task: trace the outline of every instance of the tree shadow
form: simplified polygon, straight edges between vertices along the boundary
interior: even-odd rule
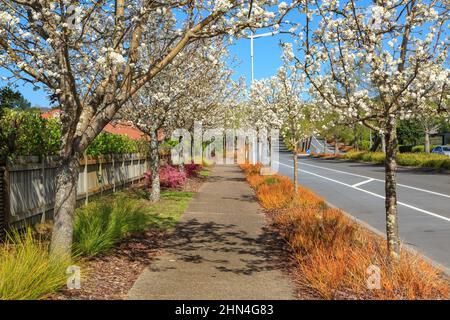
[[[192,263],[192,269],[203,263],[211,263],[217,271],[245,275],[278,269],[284,269],[290,263],[288,258],[289,254],[286,249],[285,244],[274,231],[264,226],[259,234],[252,235],[233,224],[225,224],[213,222],[201,222],[194,218],[184,222],[179,223],[163,246],[164,250],[177,260]],[[149,269],[160,272],[169,269],[154,263]]]

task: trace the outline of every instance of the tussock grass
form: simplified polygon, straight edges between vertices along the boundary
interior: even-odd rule
[[[300,187],[287,205],[285,199],[279,196],[280,184],[285,189],[289,189],[286,184],[291,181],[279,176],[264,177],[248,174],[247,179],[256,191],[262,205],[267,209],[271,209],[272,221],[289,245],[297,263],[298,281],[311,289],[324,299],[356,298],[361,299],[448,299],[449,291],[449,283],[442,273],[419,256],[403,250],[399,262],[389,260],[385,240],[367,230],[348,218],[338,209],[328,208],[322,199],[306,188]],[[367,283],[369,266],[379,267],[381,277],[380,289],[369,289]],[[263,201],[258,195],[264,189]],[[250,168],[246,168],[248,172],[255,172]],[[284,183],[272,183],[276,180]]]
[[[35,238],[31,230],[27,229],[23,234],[16,231],[9,234],[5,243],[0,246],[0,300],[32,300],[44,298],[49,294],[56,292],[59,288],[65,284],[67,279],[66,270],[71,263],[70,257],[66,257],[50,258],[47,243],[42,242]]]
[[[89,204],[78,209],[75,217],[74,226],[74,252],[86,256],[94,256],[102,252],[110,249],[118,242],[133,232],[144,231],[148,226],[149,217],[145,208],[136,200],[121,195],[116,197],[108,197]]]
[[[259,162],[254,165],[252,164],[241,164],[239,165],[241,169],[246,173],[244,174],[259,174],[262,166]]]
[[[48,247],[48,235],[51,229],[48,225],[36,227],[39,237],[29,229],[24,232],[14,231],[9,234],[6,242],[0,245],[0,300],[42,299],[57,291],[66,284],[67,279],[66,270],[78,257],[92,257],[109,250],[123,239],[133,233],[143,231],[150,227],[167,228],[174,226],[192,198],[193,192],[167,191],[162,192],[160,202],[151,204],[148,200],[148,192],[140,189],[134,189],[103,197],[99,197],[87,205],[77,209],[74,224],[74,238],[73,251],[76,258],[67,257],[50,258]],[[77,259],[77,264],[81,263]]]
[[[265,209],[274,209],[286,207],[292,200],[294,196],[295,192],[293,184],[290,182],[289,178],[281,176],[275,175],[277,176],[270,176],[266,177],[262,183],[257,187],[256,191],[257,197],[261,204]]]
[[[91,257],[97,255],[110,249],[116,244],[131,234],[144,231],[150,227],[154,227],[166,229],[174,226],[192,198],[194,193],[190,192],[174,191],[162,191],[160,201],[156,203],[151,203],[147,201],[149,192],[137,189],[137,190],[123,192],[101,198],[78,209],[76,213],[74,224],[74,252],[79,255]]]

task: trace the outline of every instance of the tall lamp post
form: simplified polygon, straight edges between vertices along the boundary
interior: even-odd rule
[[[251,68],[251,86],[254,82],[254,45],[253,43],[254,39],[270,36],[273,36],[281,32],[277,31],[276,31],[260,34],[255,35],[253,31],[251,31],[249,36],[250,42],[250,48]],[[259,138],[258,136],[257,143],[257,153],[256,155],[258,159],[260,159],[262,150],[261,146],[260,145]]]
[[[250,42],[250,48],[251,68],[251,84],[253,84],[254,80],[254,47],[253,40],[259,38],[270,36],[273,36],[281,32],[277,31],[276,31],[260,34],[255,35],[253,31],[252,30],[249,36]]]

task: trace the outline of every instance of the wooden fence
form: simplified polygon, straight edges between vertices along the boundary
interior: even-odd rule
[[[0,238],[4,237],[4,233],[6,226],[6,198],[5,177],[5,167],[0,166]]]
[[[26,222],[35,223],[52,217],[54,204],[56,175],[58,164],[58,157],[48,157],[41,160],[37,157],[21,157],[7,164],[5,170],[0,170],[0,175],[4,176],[0,185],[0,193],[5,195],[4,199],[0,198],[0,225],[2,221],[2,216],[4,225],[21,225]],[[77,188],[77,201],[86,203],[91,195],[108,191],[113,192],[122,187],[142,179],[148,167],[147,159],[144,155],[131,154],[127,155],[115,155],[96,157],[86,157],[80,161],[80,171]]]

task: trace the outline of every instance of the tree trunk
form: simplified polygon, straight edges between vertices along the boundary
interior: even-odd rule
[[[57,170],[56,179],[56,189],[54,213],[54,223],[52,235],[50,251],[52,256],[61,255],[70,256],[73,237],[73,221],[76,204],[77,187],[79,172],[79,159],[76,157],[72,157],[67,159],[63,159],[62,163]]]
[[[428,131],[429,130],[425,130],[425,134],[424,149],[425,153],[430,153],[430,135]]]
[[[159,158],[158,145],[159,145],[158,141],[158,137],[157,130],[151,130],[150,139],[151,137],[150,144],[150,167],[151,171],[152,187],[150,197],[150,201],[155,202],[160,201],[160,188],[159,165]]]
[[[355,137],[352,144],[353,144],[354,149],[357,151],[359,151],[359,149],[358,138]]]
[[[294,148],[293,156],[294,166],[294,191],[295,193],[298,189],[298,163],[297,154],[297,150],[298,149]]]
[[[386,153],[386,136],[383,132],[380,136],[381,142],[381,152]]]
[[[380,146],[381,141],[381,137],[382,136],[378,135],[374,138],[374,141],[370,150],[372,152],[373,152],[377,151],[379,144]]]
[[[338,155],[339,151],[338,141],[336,137],[334,138],[335,142],[334,149],[334,154],[335,156]]]
[[[385,172],[385,197],[386,219],[387,246],[390,257],[394,260],[398,260],[400,253],[400,241],[398,232],[397,209],[396,178],[396,174],[397,166],[395,157],[396,157],[397,142],[396,125],[396,120],[392,115],[388,121],[386,136],[386,149]]]

